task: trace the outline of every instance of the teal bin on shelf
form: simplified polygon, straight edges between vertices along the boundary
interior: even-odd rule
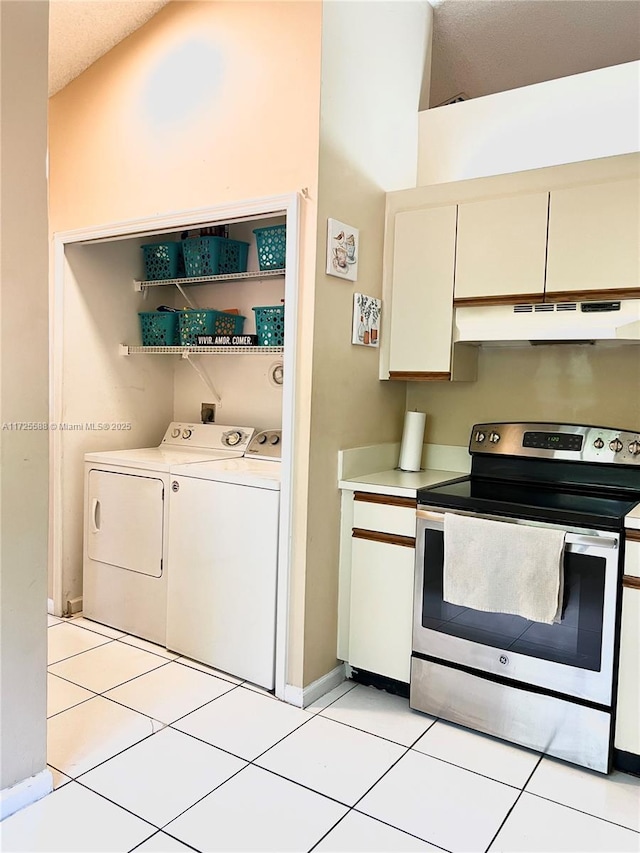
[[[138,315],[140,320],[142,343],[143,346],[175,346],[179,344],[178,318],[178,312],[152,311],[154,312],[139,312]]]
[[[146,244],[141,246],[143,253],[144,260],[145,280],[152,280],[173,279],[184,276],[184,271],[181,242],[162,242],[153,244]]]
[[[284,269],[286,257],[286,224],[277,225],[254,229],[253,232],[256,238],[256,243],[260,270]]]
[[[179,345],[197,345],[197,336],[202,335],[241,335],[243,332],[245,317],[240,315],[209,309],[202,310],[187,310],[179,312]]]
[[[280,347],[284,345],[284,305],[277,306],[262,306],[253,308],[256,324],[256,332],[258,336],[258,342],[260,346],[275,346]]]
[[[213,275],[222,275],[246,272],[249,243],[216,236],[206,236],[198,238],[192,238],[182,241],[182,250],[184,258],[185,271],[186,277],[197,277]]]

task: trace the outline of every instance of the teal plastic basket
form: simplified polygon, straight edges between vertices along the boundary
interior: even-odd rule
[[[143,346],[174,346],[179,344],[178,316],[178,312],[171,312],[155,311],[153,312],[139,312],[138,315],[140,320],[142,343]]]
[[[208,236],[197,238],[192,238],[182,241],[182,247],[186,277],[194,277],[239,273],[247,270],[248,243],[217,236]]]
[[[182,261],[182,248],[180,242],[164,242],[153,244],[146,244],[141,246],[144,257],[145,280],[151,280],[172,279],[184,276],[184,267]]]
[[[260,270],[284,269],[286,257],[286,224],[271,226],[254,229],[253,232],[256,238],[259,266]]]
[[[240,315],[223,312],[211,309],[203,310],[187,310],[179,312],[179,339],[180,345],[197,345],[197,336],[202,335],[242,335],[245,317]]]
[[[284,345],[284,305],[278,306],[269,306],[255,307],[252,309],[255,314],[256,326],[256,332],[258,336],[258,342],[260,346],[277,346],[279,347]]]

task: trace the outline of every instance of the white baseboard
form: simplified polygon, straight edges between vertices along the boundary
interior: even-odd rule
[[[322,696],[337,686],[345,680],[345,666],[342,662],[332,670],[320,678],[303,688],[292,686],[294,685],[285,685],[284,701],[297,707],[304,708],[310,705]]]
[[[47,610],[48,614],[54,615],[54,604],[53,599],[49,598],[48,599],[47,606]]]
[[[3,789],[0,793],[0,820],[2,820],[50,793],[53,789],[53,778],[50,770],[46,768],[39,773],[22,781],[13,786]]]

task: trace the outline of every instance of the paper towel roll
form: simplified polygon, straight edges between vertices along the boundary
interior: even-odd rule
[[[412,411],[406,411],[399,460],[399,469],[407,471],[419,471],[420,469],[426,420],[426,414],[422,412]]]

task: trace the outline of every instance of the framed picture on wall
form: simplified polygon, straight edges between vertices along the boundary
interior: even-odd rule
[[[381,312],[381,300],[356,292],[354,295],[352,333],[352,344],[374,347],[379,347],[379,327]]]
[[[334,219],[329,218],[328,221],[326,273],[353,282],[357,281],[359,248],[359,230],[353,227]]]

